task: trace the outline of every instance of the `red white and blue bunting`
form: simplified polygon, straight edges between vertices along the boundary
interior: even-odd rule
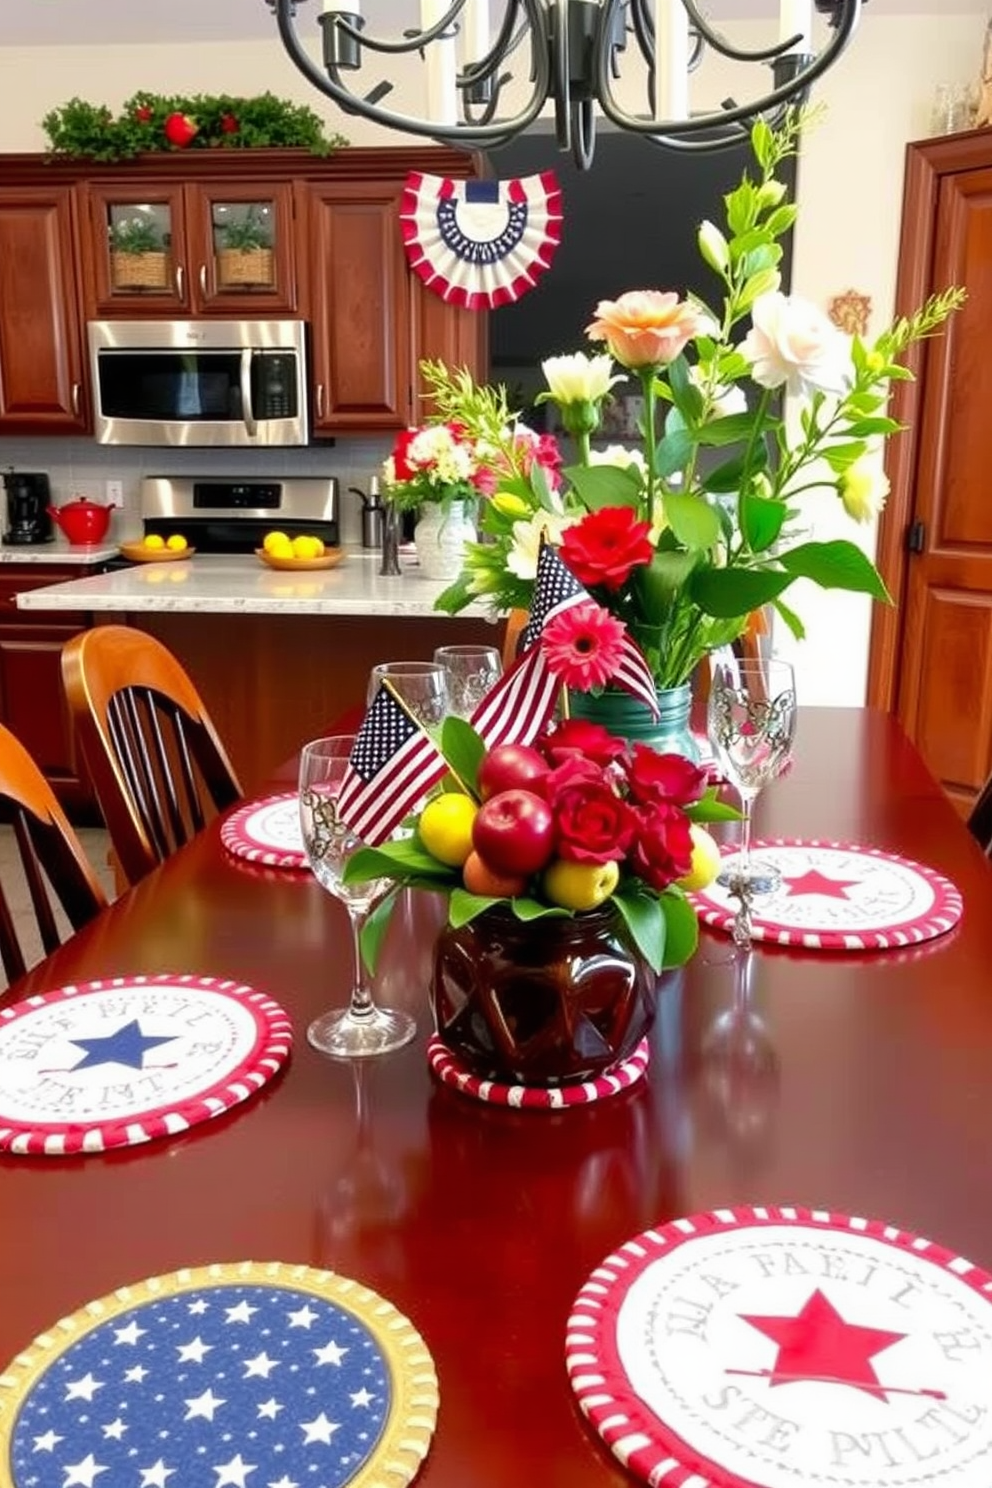
[[[554,172],[549,171],[527,177],[507,180],[453,180],[413,171],[408,175],[401,206],[401,227],[408,260],[427,288],[447,302],[473,310],[491,309],[515,301],[535,286],[538,279],[550,266],[561,237],[561,190]]]

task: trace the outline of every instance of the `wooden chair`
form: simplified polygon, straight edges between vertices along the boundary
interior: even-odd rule
[[[511,610],[507,616],[504,630],[502,648],[502,663],[504,671],[508,670],[516,658],[521,635],[529,619],[529,610],[521,608]]]
[[[62,650],[62,677],[76,732],[119,864],[129,884],[135,883],[203,828],[210,815],[233,804],[244,793],[202,701],[185,670],[167,648],[152,637],[126,626],[98,626],[73,638]]]
[[[990,776],[976,799],[967,819],[967,827],[982,849],[986,856],[992,858],[992,776]]]
[[[52,893],[75,932],[106,908],[107,900],[77,838],[47,780],[19,740],[4,727],[0,725],[0,798],[13,818],[13,828],[40,938],[46,955],[54,952],[63,941],[53,913]],[[0,957],[9,984],[25,974],[27,966],[6,895],[0,885]]]

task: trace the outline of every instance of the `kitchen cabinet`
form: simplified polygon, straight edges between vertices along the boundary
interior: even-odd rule
[[[167,183],[152,180],[119,185],[88,183],[84,188],[82,247],[86,273],[88,307],[93,318],[140,318],[148,315],[245,317],[294,312],[297,304],[293,227],[294,200],[291,182],[233,181]]]
[[[17,610],[15,595],[26,590],[86,576],[98,569],[78,566],[38,564],[19,566],[4,564],[0,570],[0,721],[18,737],[41,768],[67,813],[77,822],[99,821],[92,790],[76,748],[73,730],[64,697],[61,674],[61,654],[64,643],[92,623],[89,614],[62,611],[53,616]]]
[[[0,186],[0,434],[85,433],[89,425],[85,392],[82,332],[75,273],[73,192],[68,185],[43,186]]]

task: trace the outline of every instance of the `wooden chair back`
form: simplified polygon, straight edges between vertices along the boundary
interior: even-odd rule
[[[107,899],[68,820],[44,775],[20,741],[0,724],[0,798],[12,818],[15,837],[40,939],[46,956],[58,948],[63,938],[55,917],[52,894],[74,932],[85,925],[107,906]],[[9,984],[25,974],[27,965],[5,887],[0,883],[0,957]]]
[[[512,609],[507,616],[503,633],[502,654],[502,663],[504,671],[508,670],[516,659],[521,636],[524,629],[529,619],[529,612],[526,608]]]
[[[170,651],[153,637],[125,626],[98,626],[74,637],[62,650],[62,672],[65,690],[79,741],[119,864],[129,884],[136,882],[201,830],[210,816],[234,803],[243,795],[238,779],[201,699],[187,673]]]
[[[967,827],[978,842],[986,856],[992,858],[992,776],[990,776],[976,800],[967,819]]]

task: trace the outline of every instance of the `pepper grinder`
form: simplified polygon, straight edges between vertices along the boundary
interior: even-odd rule
[[[369,480],[369,488],[367,494],[356,487],[348,488],[355,494],[359,495],[362,502],[361,523],[363,549],[378,550],[382,547],[384,510],[377,477],[373,476]]]
[[[391,501],[386,501],[383,517],[382,542],[382,558],[380,573],[387,576],[397,576],[401,574],[399,555],[401,515],[396,506]]]

